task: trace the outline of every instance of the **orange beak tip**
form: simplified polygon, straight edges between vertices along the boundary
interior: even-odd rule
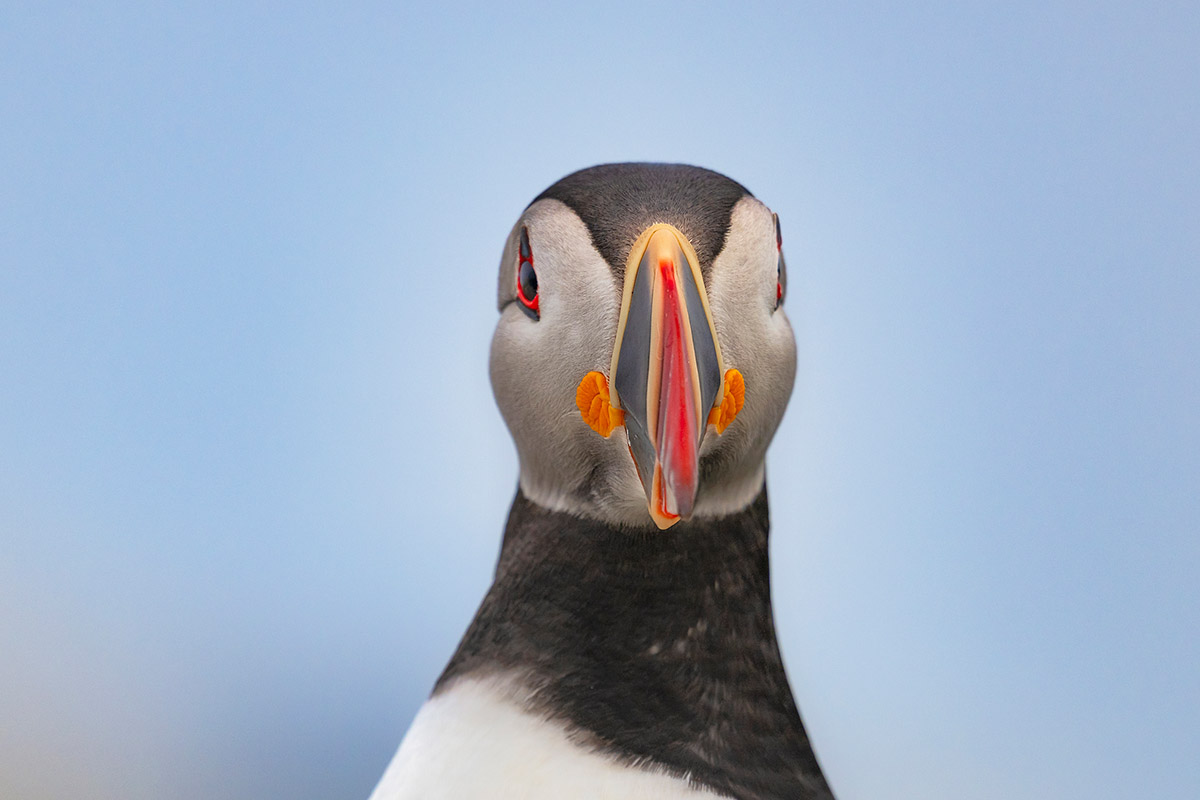
[[[652,514],[652,517],[657,527],[661,530],[665,530],[673,526],[680,521],[680,517],[673,515],[668,515],[659,513],[661,514]]]

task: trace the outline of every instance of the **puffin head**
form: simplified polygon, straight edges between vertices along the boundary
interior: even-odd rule
[[[796,358],[794,337],[783,307],[787,281],[777,216],[738,183],[715,172],[687,165],[611,164],[580,170],[551,185],[524,210],[505,243],[499,271],[498,303],[501,315],[491,346],[490,373],[496,400],[519,449],[521,490],[532,501],[547,508],[628,526],[667,528],[682,519],[724,515],[741,510],[755,498],[763,485],[765,452],[783,414],[793,386]]]

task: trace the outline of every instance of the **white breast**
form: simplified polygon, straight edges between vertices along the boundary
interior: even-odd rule
[[[511,699],[512,693],[501,681],[464,679],[425,703],[369,800],[468,800],[501,798],[507,800],[713,800],[720,795],[690,787],[686,780],[646,769],[627,766],[571,742],[563,725],[527,713]]]

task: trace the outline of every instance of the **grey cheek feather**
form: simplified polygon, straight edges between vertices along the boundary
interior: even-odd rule
[[[796,350],[793,332],[783,309],[774,310],[775,275],[772,268],[776,258],[773,217],[769,209],[754,197],[745,197],[734,207],[725,246],[714,262],[709,288],[709,299],[726,369],[737,368],[746,381],[746,402],[738,417],[722,435],[708,439],[702,453],[702,494],[709,494],[709,513],[739,509],[752,501],[762,483],[765,452],[782,418],[792,391],[796,367]]]
[[[620,428],[605,440],[585,424],[575,404],[575,390],[588,371],[608,373],[619,313],[621,289],[607,263],[591,244],[587,229],[570,208],[550,198],[530,205],[515,229],[527,224],[539,280],[540,320],[529,319],[513,302],[503,306],[492,344],[489,369],[497,402],[515,441],[520,458],[520,485],[529,497],[548,509],[636,524],[646,518],[645,499],[628,454],[624,431]],[[511,260],[516,258],[511,236],[500,271],[502,299],[506,280],[515,281]]]

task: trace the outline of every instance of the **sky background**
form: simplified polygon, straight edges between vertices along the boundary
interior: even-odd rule
[[[687,161],[730,174],[781,215],[790,279],[787,306],[800,346],[797,387],[769,458],[777,626],[799,705],[838,800],[1197,798],[1200,790],[1200,7],[1194,3],[608,4],[594,6],[379,4],[332,10],[295,4],[19,4],[0,12],[0,797],[19,799],[366,798],[486,591],[516,479],[516,458],[485,377],[500,247],[520,211],[548,184],[579,167],[619,160]]]

